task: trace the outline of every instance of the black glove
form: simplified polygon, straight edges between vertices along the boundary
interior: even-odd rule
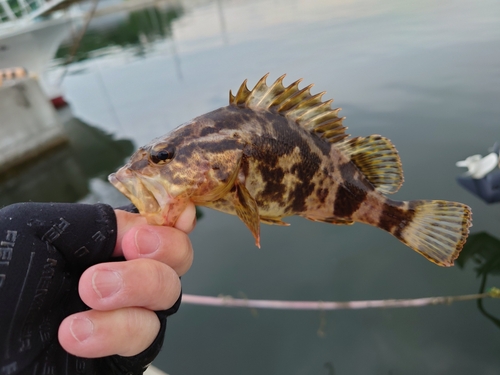
[[[22,203],[9,206],[0,210],[0,375],[21,374],[141,374],[158,354],[163,343],[166,325],[166,317],[176,312],[180,304],[180,298],[171,309],[157,313],[161,323],[161,329],[153,344],[143,352],[133,357],[112,356],[95,359],[80,358],[67,353],[60,345],[57,338],[58,328],[63,319],[71,314],[89,309],[81,300],[78,293],[79,278],[85,269],[97,263],[123,259],[110,259],[116,244],[117,230],[116,216],[112,207],[102,204],[90,205],[72,204]]]

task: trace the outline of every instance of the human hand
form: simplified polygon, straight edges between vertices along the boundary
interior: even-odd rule
[[[118,231],[117,242],[113,257],[124,257],[127,261],[102,263],[93,266],[84,271],[79,282],[79,294],[82,299],[92,310],[76,313],[65,318],[60,325],[58,335],[61,346],[68,352],[79,357],[96,358],[117,354],[121,356],[132,356],[140,353],[150,346],[158,334],[160,327],[160,322],[154,311],[167,309],[173,306],[179,297],[181,289],[179,277],[190,268],[193,258],[193,251],[187,234],[193,230],[196,222],[194,205],[190,204],[178,220],[174,228],[148,225],[142,216],[115,209]]]

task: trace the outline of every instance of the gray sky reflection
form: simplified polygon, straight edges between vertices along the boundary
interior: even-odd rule
[[[406,180],[397,199],[446,199],[462,201],[472,206],[474,213],[474,231],[499,231],[498,207],[488,206],[461,189],[453,179],[460,171],[453,163],[475,153],[484,153],[500,136],[500,3],[496,1],[354,1],[222,1],[220,10],[214,1],[196,5],[181,2],[186,12],[172,23],[172,38],[155,42],[144,57],[137,57],[125,50],[71,66],[80,73],[67,75],[63,86],[76,114],[87,122],[141,145],[200,114],[227,105],[229,88],[235,90],[246,77],[251,87],[264,73],[271,72],[270,80],[288,72],[286,84],[304,76],[304,84],[317,83],[312,92],[327,90],[326,98],[334,97],[353,136],[379,133],[393,140],[401,155]],[[179,314],[171,319],[163,356],[156,363],[171,374],[207,373],[212,374],[328,374],[325,362],[333,365],[336,374],[497,374],[500,364],[498,353],[499,330],[480,314],[473,303],[413,309],[326,313],[326,338],[316,336],[321,316],[313,312],[261,311],[256,318],[247,310],[182,306]],[[430,264],[384,232],[367,226],[339,227],[292,218],[293,228],[263,227],[262,249],[257,251],[247,230],[237,218],[207,210],[192,237],[196,254],[192,270],[183,279],[184,292],[211,295],[244,293],[250,298],[329,300],[404,298],[475,293],[480,284],[472,269],[443,269]],[[490,301],[491,310],[498,312],[498,305]]]

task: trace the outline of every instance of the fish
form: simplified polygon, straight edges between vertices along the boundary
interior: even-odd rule
[[[311,95],[312,84],[299,89],[302,78],[285,87],[283,75],[270,85],[266,83],[269,72],[258,81],[251,91],[244,80],[236,94],[229,92],[229,105],[199,116],[139,148],[122,168],[109,176],[109,181],[133,203],[150,224],[172,226],[189,202],[238,216],[249,229],[260,248],[260,223],[274,225],[289,226],[281,219],[294,215],[300,216],[313,221],[339,225],[349,225],[359,222],[377,227],[388,232],[409,247],[439,266],[452,266],[466,241],[472,221],[472,210],[465,204],[440,200],[420,200],[400,201],[388,199],[387,195],[397,192],[403,183],[403,172],[399,154],[390,140],[379,135],[350,138],[343,123],[346,117],[339,117],[340,108],[332,108],[333,99],[322,101],[325,92]]]

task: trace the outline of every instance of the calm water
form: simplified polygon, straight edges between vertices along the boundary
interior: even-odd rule
[[[121,13],[96,20],[77,57],[80,61],[70,65],[62,85],[75,113],[81,120],[122,140],[116,158],[127,152],[129,139],[137,146],[196,116],[227,104],[228,89],[236,90],[245,77],[251,86],[264,74],[271,71],[270,81],[287,72],[286,84],[304,76],[304,83],[317,83],[312,92],[327,90],[326,98],[334,97],[352,135],[382,134],[392,140],[401,154],[406,180],[396,199],[446,199],[468,203],[474,211],[473,233],[488,232],[475,237],[475,250],[489,250],[461,260],[461,265],[450,269],[438,268],[379,229],[357,224],[350,227],[326,225],[291,217],[291,228],[262,226],[262,250],[255,248],[250,233],[237,218],[207,210],[192,236],[195,252],[195,264],[182,281],[185,294],[244,296],[248,298],[296,300],[352,300],[406,298],[477,293],[485,273],[478,276],[476,269],[499,255],[500,205],[487,205],[458,186],[454,178],[463,171],[455,167],[455,162],[475,153],[484,154],[500,137],[500,3],[496,1],[304,1],[234,1],[176,2],[175,6],[132,13]],[[171,374],[468,374],[500,374],[500,324],[482,313],[473,301],[451,305],[417,308],[327,312],[257,311],[184,305],[170,321],[164,351],[154,364]],[[92,157],[92,152],[80,154],[68,168],[70,185],[82,192],[59,200],[78,200],[90,192],[85,201],[103,200],[118,205],[118,195],[103,182],[103,176],[118,165],[103,151],[115,147],[112,141],[101,150],[102,165],[92,159],[96,169],[79,171]],[[485,286],[500,286],[499,267],[490,262]],[[488,314],[500,319],[500,301],[486,300],[483,307]],[[8,199],[33,199],[31,192]]]

